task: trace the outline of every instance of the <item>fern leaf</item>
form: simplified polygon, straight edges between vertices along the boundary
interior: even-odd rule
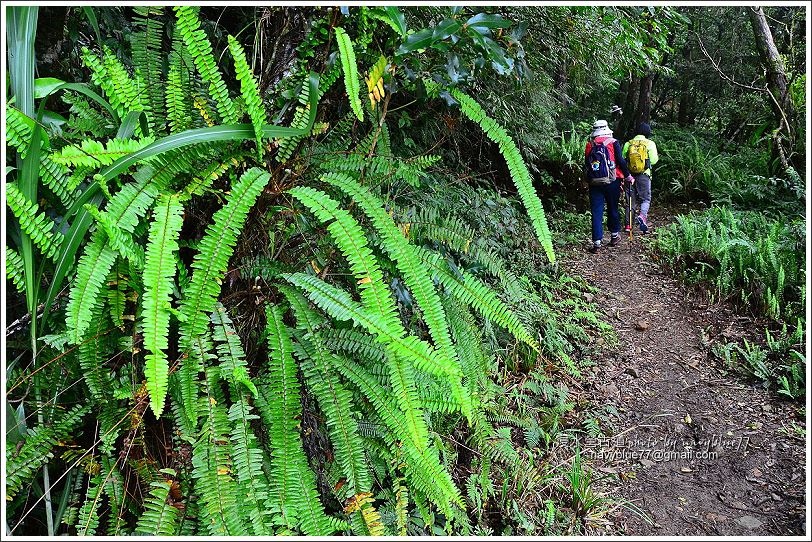
[[[128,233],[123,231],[114,223],[109,218],[108,214],[100,210],[92,204],[85,204],[84,207],[95,220],[100,229],[105,232],[110,248],[132,263],[137,270],[143,268],[144,260],[144,250],[140,245],[135,243],[133,236]]]
[[[236,77],[240,81],[242,94],[256,134],[257,151],[259,160],[261,160],[263,148],[262,143],[262,130],[265,123],[266,125],[266,114],[253,73],[247,63],[244,51],[242,47],[233,36],[229,35],[228,38],[229,49],[234,60]]]
[[[217,348],[222,378],[230,382],[231,396],[236,399],[229,410],[228,416],[232,426],[231,435],[233,460],[240,497],[239,505],[245,515],[250,519],[253,532],[258,536],[265,536],[273,534],[271,511],[275,507],[270,503],[269,482],[262,468],[267,459],[251,426],[251,420],[258,419],[248,401],[247,391],[251,391],[255,398],[260,393],[248,377],[244,352],[238,336],[224,307],[219,304],[211,316],[213,327],[213,338],[218,343]]]
[[[22,293],[25,291],[24,270],[24,263],[19,253],[6,245],[6,274],[8,278],[19,292]]]
[[[92,307],[95,303],[105,279],[116,259],[116,252],[111,248],[103,231],[96,231],[79,260],[73,286],[70,291],[66,317],[69,336],[74,344],[79,344],[90,320]],[[105,211],[110,222],[117,225],[120,230],[132,233],[139,219],[151,205],[162,186],[160,180],[149,175],[135,175],[136,182],[126,184],[107,204]]]
[[[178,250],[177,238],[183,223],[182,216],[183,208],[177,197],[164,194],[159,198],[154,211],[154,219],[150,227],[143,275],[144,289],[142,308],[144,346],[148,352],[145,357],[145,373],[150,399],[150,405],[157,419],[162,413],[168,386],[168,373],[169,367],[165,351],[168,347],[168,342],[170,298],[172,290],[172,282],[175,272],[174,252]]]
[[[492,141],[497,144],[506,161],[514,183],[527,210],[537,236],[545,252],[550,263],[555,263],[556,259],[552,243],[552,239],[543,208],[534,188],[530,174],[518,148],[513,140],[504,129],[494,120],[490,118],[475,100],[458,89],[454,88],[449,92],[459,102],[462,113],[471,120],[478,124]]]
[[[334,448],[335,456],[347,480],[347,495],[369,491],[372,483],[364,456],[364,444],[357,432],[357,422],[358,414],[353,410],[352,395],[341,383],[335,374],[333,357],[317,333],[317,329],[325,319],[309,308],[306,300],[300,292],[286,285],[277,285],[287,299],[294,311],[298,328],[308,335],[300,337],[294,349],[309,388],[315,396],[325,417],[329,435]]]
[[[169,55],[169,68],[167,76],[165,98],[168,124],[172,133],[180,132],[192,127],[191,100],[192,89],[191,75],[187,66],[192,65],[191,57],[187,60],[188,53],[183,50],[177,35],[174,40],[175,48]]]
[[[237,240],[249,212],[259,194],[270,179],[270,174],[257,168],[251,168],[232,187],[226,205],[214,214],[213,221],[200,243],[200,251],[196,255],[192,264],[194,271],[191,281],[179,309],[182,316],[181,335],[184,342],[182,346],[185,350],[192,338],[205,332],[208,325],[208,314],[214,310],[217,297],[220,291],[220,285]]]
[[[169,503],[169,491],[172,484],[172,480],[164,480],[150,483],[152,488],[148,497],[144,503],[145,510],[139,519],[135,531],[135,535],[167,536],[173,536],[177,533],[179,510]]]
[[[447,516],[451,517],[451,505],[464,506],[460,494],[447,470],[440,462],[435,449],[423,447],[411,438],[408,424],[401,411],[393,408],[387,391],[374,381],[372,377],[358,365],[346,358],[336,357],[336,362],[342,374],[351,380],[373,404],[381,419],[392,433],[388,438],[390,449],[399,439],[403,444],[402,448],[407,467],[407,472],[413,485],[434,499]]]
[[[493,290],[483,282],[472,275],[459,270],[452,271],[446,262],[436,254],[422,248],[418,247],[421,259],[432,272],[434,277],[449,290],[451,294],[464,303],[473,307],[483,315],[506,329],[518,339],[539,351],[539,346],[529,330],[525,327],[514,313],[501,301]]]
[[[384,281],[382,272],[375,257],[369,248],[367,240],[359,224],[346,210],[340,209],[338,203],[323,192],[307,187],[297,187],[288,191],[311,210],[319,220],[330,224],[326,227],[348,261],[361,291],[362,304],[368,309],[376,313],[387,328],[396,333],[403,327],[397,316],[395,303]]]
[[[50,259],[54,257],[61,244],[63,235],[54,231],[54,225],[44,212],[37,213],[38,209],[37,205],[29,200],[19,189],[15,183],[6,183],[7,204],[18,221],[23,232],[30,237],[32,241],[43,254]]]
[[[89,139],[85,139],[78,145],[72,144],[64,147],[49,157],[57,164],[68,166],[89,168],[94,169],[109,165],[122,157],[135,152],[154,142],[154,137],[145,137],[138,139],[121,139],[115,138],[104,143]]]
[[[321,179],[349,194],[370,219],[375,228],[381,234],[381,246],[395,261],[407,285],[423,311],[423,315],[442,360],[436,370],[445,373],[464,414],[470,416],[470,400],[462,389],[459,363],[451,339],[443,307],[430,276],[420,260],[417,248],[409,243],[392,219],[385,211],[382,204],[369,190],[347,175],[341,174],[326,174]]]
[[[297,419],[301,414],[300,385],[296,376],[296,366],[292,356],[293,348],[289,332],[282,322],[282,311],[276,306],[266,308],[268,341],[271,356],[268,367],[268,373],[260,392],[261,402],[260,411],[266,413],[271,439],[275,444],[271,461],[271,479],[282,509],[292,506],[295,517],[299,519],[301,530],[308,536],[331,534],[332,528],[327,519],[315,488],[315,476],[307,462],[297,429],[298,423]]]
[[[142,81],[147,98],[144,102],[146,109],[153,121],[152,129],[156,132],[162,132],[166,120],[164,114],[164,83],[162,79],[163,65],[163,55],[161,50],[162,34],[164,29],[162,19],[164,8],[155,6],[149,7],[134,7],[133,27],[135,31],[130,34],[130,40],[132,47],[132,58],[136,73]]]
[[[24,444],[17,451],[12,447],[6,447],[6,500],[12,500],[27,482],[28,484],[36,471],[53,456],[53,448],[57,445],[58,441],[71,435],[80,424],[83,418],[90,410],[89,406],[77,405],[66,412],[53,425],[39,425],[30,430],[26,436]]]
[[[216,105],[221,119],[221,124],[235,124],[238,120],[236,109],[233,102],[229,96],[227,87],[217,66],[210,43],[205,33],[200,27],[198,16],[199,7],[190,6],[174,6],[177,17],[176,28],[185,44],[203,81],[209,85],[208,90]]]
[[[201,520],[210,536],[244,536],[250,534],[242,519],[239,509],[238,487],[233,475],[228,414],[223,403],[222,392],[217,392],[214,374],[220,372],[214,368],[207,368],[208,394],[200,398],[201,410],[207,413],[200,437],[194,445],[192,457],[193,470],[192,475],[195,480],[195,492],[199,495]]]
[[[84,502],[79,511],[76,527],[78,536],[94,536],[99,525],[101,509],[103,503],[101,497],[101,491],[103,483],[100,475],[96,475],[91,478],[88,483],[88,488],[86,492]]]
[[[353,48],[352,42],[345,30],[339,26],[335,28],[337,42],[339,49],[341,63],[344,74],[345,87],[350,103],[351,107],[359,121],[363,121],[363,111],[359,97],[360,88],[358,71],[355,54]]]

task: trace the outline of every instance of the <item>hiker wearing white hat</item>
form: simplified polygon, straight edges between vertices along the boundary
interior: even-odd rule
[[[620,142],[612,137],[613,133],[606,120],[598,120],[593,124],[591,134],[585,150],[585,172],[588,180],[592,220],[592,246],[589,250],[594,253],[601,248],[603,236],[603,221],[604,207],[608,212],[607,225],[611,235],[609,246],[616,246],[620,241],[620,219],[618,206],[621,189],[621,183],[624,179],[630,185],[635,183],[622,153]]]

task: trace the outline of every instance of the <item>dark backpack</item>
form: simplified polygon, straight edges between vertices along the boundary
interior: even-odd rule
[[[609,147],[616,141],[610,137],[600,142],[593,141],[589,152],[586,159],[587,169],[587,177],[591,185],[595,186],[611,184],[616,177],[616,166],[612,156],[613,154]]]

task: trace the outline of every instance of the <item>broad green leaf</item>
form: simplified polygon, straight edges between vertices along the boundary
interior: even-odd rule
[[[512,22],[504,18],[500,15],[483,13],[479,13],[466,21],[465,25],[482,34],[489,34],[491,29],[511,27]]]
[[[434,28],[432,36],[434,40],[443,40],[456,33],[463,27],[456,19],[445,19],[436,26]]]
[[[34,99],[40,99],[50,94],[65,82],[56,78],[48,77],[46,78],[37,78],[34,82]]]
[[[409,35],[404,43],[400,46],[396,52],[397,55],[402,55],[414,51],[427,48],[434,42],[433,33],[433,28],[428,27]]]

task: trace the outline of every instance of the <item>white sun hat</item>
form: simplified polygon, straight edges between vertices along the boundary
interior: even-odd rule
[[[591,137],[606,136],[610,136],[614,133],[612,131],[608,126],[607,120],[598,120],[592,125],[592,130]]]

